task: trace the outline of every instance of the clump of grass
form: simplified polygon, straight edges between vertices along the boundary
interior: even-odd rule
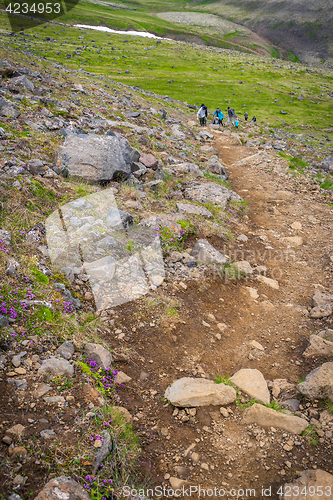
[[[332,402],[328,400],[326,401],[325,402],[325,407],[327,411],[331,414],[333,414],[333,402]]]
[[[311,423],[302,433],[302,434],[309,443],[314,446],[317,446],[319,441],[319,436],[318,434],[316,425],[312,424]]]
[[[219,374],[217,374],[214,378],[214,382],[217,384],[223,383],[224,385],[228,385],[234,387],[236,386],[231,381],[229,376],[223,376]]]

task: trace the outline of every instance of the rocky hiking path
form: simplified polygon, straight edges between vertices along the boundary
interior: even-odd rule
[[[285,160],[256,148],[244,148],[229,131],[215,132],[214,146],[218,149],[220,160],[226,168],[233,189],[247,201],[249,209],[241,223],[237,223],[236,245],[209,237],[214,247],[229,256],[248,275],[238,280],[211,277],[205,282],[171,286],[170,294],[181,303],[181,321],[169,321],[156,328],[156,316],[152,313],[150,327],[131,334],[130,344],[139,354],[138,361],[125,371],[132,376],[131,388],[127,388],[126,406],[135,414],[134,419],[147,441],[144,449],[153,462],[162,483],[174,486],[200,484],[204,487],[221,486],[225,488],[272,486],[275,492],[288,479],[293,480],[299,471],[313,467],[331,471],[333,464],[331,415],[324,410],[319,422],[318,400],[303,404],[295,386],[313,369],[333,358],[318,355],[305,358],[302,354],[309,345],[309,335],[330,328],[333,320],[310,319],[309,314],[311,299],[315,290],[329,292],[332,273],[332,244],[330,240],[333,228],[330,208],[316,192],[313,184],[305,179],[297,180],[289,174]],[[244,405],[208,406],[193,408],[179,408],[179,401],[174,406],[167,403],[162,408],[160,401],[166,387],[182,377],[208,378],[230,376],[241,369],[249,369],[244,378],[260,376],[253,393],[245,391],[244,379],[239,386],[253,398],[267,397],[267,384],[273,395],[263,402],[289,400],[285,407],[302,420],[301,429],[294,433],[293,427],[274,420],[280,412],[262,417],[248,415],[248,423],[258,422],[264,427],[244,426]],[[300,434],[304,429],[304,421],[314,427],[316,446],[310,444]],[[131,330],[133,310],[140,316],[140,305],[127,306],[123,323]]]

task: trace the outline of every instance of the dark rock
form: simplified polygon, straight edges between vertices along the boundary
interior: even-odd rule
[[[13,78],[12,77],[11,83],[15,85],[16,86],[25,88],[25,89],[30,91],[33,92],[34,88],[35,88],[32,82],[24,75]]]
[[[26,163],[25,168],[27,170],[33,175],[40,175],[44,173],[45,171],[44,167],[44,163],[41,160],[37,159],[31,159]]]
[[[69,302],[77,309],[78,309],[81,307],[81,303],[79,299],[74,299],[70,291],[66,288],[64,284],[60,283],[56,283],[52,286],[61,293],[67,300]]]
[[[132,162],[131,169],[132,173],[137,177],[141,177],[141,176],[146,174],[147,170],[146,166],[143,163],[139,162]]]
[[[126,113],[126,116],[132,118],[136,118],[140,117],[140,113],[138,112],[130,112]]]
[[[9,323],[9,321],[7,317],[1,314],[0,315],[0,328],[7,326]]]
[[[71,359],[71,358],[75,351],[73,341],[65,341],[57,350],[56,352],[61,355],[61,356],[67,360]]]
[[[285,401],[281,402],[281,406],[292,412],[296,412],[298,409],[300,404],[298,400],[294,398],[293,398]]]
[[[59,147],[57,152],[54,169],[56,173],[65,176],[84,179],[91,182],[106,182],[118,179],[124,180],[128,178],[131,172],[131,159],[132,149],[126,138],[116,132],[114,136],[107,135],[103,136],[99,136],[94,134],[88,134],[79,136],[74,134],[68,135],[63,145]]]
[[[0,116],[6,117],[10,117],[14,119],[18,118],[20,115],[20,113],[13,104],[0,97]]]

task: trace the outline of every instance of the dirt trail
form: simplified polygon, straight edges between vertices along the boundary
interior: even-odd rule
[[[123,368],[138,383],[123,393],[123,401],[135,416],[136,426],[146,441],[147,469],[159,476],[161,483],[168,485],[169,476],[187,480],[191,484],[212,487],[222,485],[226,488],[274,486],[274,491],[288,479],[295,477],[296,471],[309,468],[314,465],[330,471],[333,465],[331,445],[306,447],[300,442],[287,452],[284,448],[291,435],[279,431],[275,434],[260,429],[257,434],[249,434],[241,422],[242,410],[232,404],[230,417],[225,419],[216,407],[198,409],[195,416],[183,410],[177,413],[171,405],[160,403],[166,387],[176,379],[185,376],[199,376],[230,375],[242,368],[258,368],[267,380],[286,378],[293,385],[325,360],[305,361],[302,355],[311,332],[323,329],[321,320],[310,320],[306,314],[315,286],[330,288],[328,277],[332,277],[329,257],[333,247],[331,239],[333,233],[332,210],[306,188],[304,193],[295,185],[295,180],[285,173],[280,159],[254,167],[236,165],[238,160],[258,152],[242,146],[232,146],[227,136],[220,134],[214,143],[226,168],[234,190],[248,201],[248,215],[234,229],[236,237],[243,233],[249,239],[245,242],[237,240],[229,243],[217,238],[209,240],[215,247],[230,254],[233,260],[248,260],[252,266],[267,266],[266,276],[278,281],[279,289],[272,288],[255,277],[233,281],[216,278],[200,283],[192,282],[185,291],[178,287],[167,287],[159,292],[162,301],[166,296],[176,298],[182,306],[181,322],[169,320],[165,325],[153,326],[157,316],[152,312],[149,326],[130,333],[137,318],[144,319],[144,308],[137,303],[124,308],[129,343],[137,351],[139,359]],[[184,455],[186,449],[192,444],[199,457],[197,465]],[[284,237],[302,237],[302,244],[288,247]],[[254,340],[263,345],[263,350],[252,349],[248,344]],[[226,327],[222,334],[216,323],[224,323]],[[292,229],[291,224],[300,222],[299,229]],[[213,314],[217,321],[207,318],[209,313]],[[208,323],[210,327],[204,326],[201,321]]]

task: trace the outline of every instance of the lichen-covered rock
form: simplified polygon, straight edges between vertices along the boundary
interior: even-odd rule
[[[223,208],[225,208],[228,202],[236,200],[241,202],[241,197],[233,191],[226,188],[218,184],[211,182],[202,183],[198,181],[193,181],[185,184],[184,194],[185,198],[205,204],[206,203],[210,203],[221,206]]]
[[[131,173],[132,153],[132,149],[127,139],[120,134],[115,133],[113,136],[108,135],[102,136],[94,134],[69,134],[66,138],[64,144],[58,148],[54,169],[56,173],[94,183],[105,182],[118,179],[124,180],[128,178]]]

